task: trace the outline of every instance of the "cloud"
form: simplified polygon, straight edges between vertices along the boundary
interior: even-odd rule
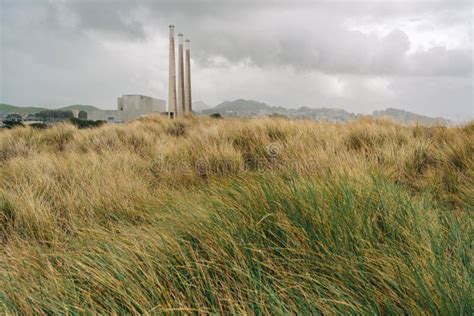
[[[26,105],[39,104],[57,106],[72,103],[90,103],[111,108],[115,106],[115,98],[123,93],[143,93],[166,99],[167,85],[167,30],[171,22],[192,41],[195,100],[201,99],[211,104],[234,98],[251,98],[285,106],[338,106],[357,112],[366,112],[388,106],[454,118],[458,115],[472,118],[472,94],[473,66],[472,43],[472,6],[471,2],[431,1],[398,2],[352,1],[145,1],[70,0],[33,2],[2,0],[1,5],[1,38],[0,101]]]

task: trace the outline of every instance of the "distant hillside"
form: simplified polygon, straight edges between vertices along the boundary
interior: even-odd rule
[[[193,111],[201,111],[209,108],[212,107],[202,101],[195,101],[197,102],[193,102]]]
[[[354,118],[357,116],[342,109],[322,108],[315,108],[301,107],[297,109],[288,109],[283,107],[271,106],[257,101],[240,99],[233,101],[225,101],[212,108],[200,112],[206,114],[219,113],[225,116],[250,117],[270,115],[276,114],[285,116],[291,118],[305,118],[319,120],[342,121],[346,121]]]
[[[226,101],[221,103],[217,105],[213,108],[208,111],[214,112],[218,111],[223,113],[227,112],[250,113],[258,113],[263,111],[266,112],[278,112],[282,110],[287,110],[284,108],[270,106],[264,103],[259,102],[251,100],[238,99],[234,101]]]
[[[72,105],[64,107],[52,109],[51,108],[37,107],[22,107],[6,104],[0,104],[0,112],[13,113],[27,114],[31,113],[35,113],[47,110],[60,110],[69,111],[75,109],[77,109],[81,111],[92,112],[90,111],[98,110],[99,109],[95,107],[90,105]]]
[[[393,108],[389,108],[381,111],[374,111],[373,114],[374,117],[386,117],[391,119],[397,122],[405,124],[414,123],[419,123],[424,125],[447,124],[451,124],[451,121],[438,117],[434,118],[398,109]]]
[[[201,101],[193,102],[194,110],[203,114],[208,115],[215,113],[219,113],[224,116],[245,117],[253,117],[273,115],[278,115],[290,118],[297,118],[332,121],[348,121],[357,117],[358,115],[342,109],[332,108],[316,108],[302,107],[295,109],[290,109],[278,106],[271,106],[265,103],[249,100],[239,99],[232,101],[226,101],[212,107]],[[413,113],[408,111],[392,108],[379,111],[374,111],[372,117],[386,117],[402,124],[419,123],[425,125],[445,124],[447,125],[452,123],[451,121],[437,117],[434,118]],[[37,107],[22,107],[0,103],[0,113],[17,113],[24,114],[35,113],[47,110],[52,110],[51,108]],[[53,109],[56,110],[70,111],[76,109],[89,113],[100,109],[91,105],[71,105]]]
[[[253,117],[273,115],[278,115],[285,116],[289,118],[299,118],[332,121],[348,121],[358,117],[358,114],[351,113],[343,109],[331,108],[316,108],[302,107],[295,109],[290,109],[282,107],[271,106],[267,104],[251,100],[238,99],[234,101],[226,101],[219,104],[214,107],[201,111],[202,114],[210,115],[208,114],[218,113],[224,116],[245,117]],[[445,124],[451,124],[451,121],[441,118],[434,118],[409,112],[402,110],[391,108],[381,111],[374,111],[372,117],[386,117],[402,124],[408,124],[417,122],[424,125]]]
[[[96,110],[100,110],[100,109],[94,106],[90,105],[71,105],[69,106],[64,107],[57,109],[60,110],[66,110],[64,111],[70,110],[77,109],[80,111],[84,111],[88,112],[88,113]]]
[[[36,113],[47,109],[44,108],[38,107],[19,107],[7,104],[1,104],[0,102],[0,112],[5,112],[9,113],[13,112],[23,114]]]

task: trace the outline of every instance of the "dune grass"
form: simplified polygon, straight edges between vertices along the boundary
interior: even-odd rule
[[[44,130],[22,128],[0,131],[0,313],[13,314],[164,314],[214,313],[225,314],[473,314],[474,161],[474,124],[449,128],[444,127],[402,126],[383,120],[363,120],[342,124],[276,119],[229,119],[191,118],[175,121],[152,116],[121,126],[106,126],[82,131],[67,123]]]

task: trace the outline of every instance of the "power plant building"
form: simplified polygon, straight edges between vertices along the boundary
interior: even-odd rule
[[[95,110],[88,114],[88,118],[91,120],[100,120],[113,123],[128,122],[137,118],[150,114],[162,114],[167,112],[166,107],[166,102],[163,100],[141,95],[124,95],[117,99],[117,110]]]
[[[178,34],[178,54],[176,63],[175,34],[175,26],[169,25],[169,72],[168,109],[166,101],[142,95],[124,95],[117,99],[117,110],[93,110],[87,112],[87,119],[96,121],[99,120],[114,123],[125,123],[146,115],[155,113],[160,114],[166,114],[170,117],[178,118],[192,113],[191,63],[190,50],[190,42],[187,38],[185,42],[182,32]],[[74,117],[79,116],[76,110]]]
[[[118,111],[123,122],[127,122],[147,114],[160,113],[166,113],[166,101],[154,98],[141,95],[124,95],[118,98]]]

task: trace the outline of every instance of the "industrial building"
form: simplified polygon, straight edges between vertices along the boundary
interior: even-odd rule
[[[88,119],[96,121],[105,121],[111,123],[117,123],[128,122],[132,120],[146,115],[155,113],[160,114],[166,114],[166,101],[142,95],[124,95],[117,99],[117,110],[95,110],[88,113]]]
[[[142,95],[124,95],[117,99],[117,110],[95,110],[87,113],[87,119],[104,121],[112,123],[125,123],[145,115],[154,113],[161,114],[166,114],[170,117],[177,118],[192,114],[191,66],[190,47],[190,43],[189,39],[184,40],[183,33],[178,34],[178,59],[176,64],[175,47],[175,40],[174,25],[169,25],[169,80],[168,103],[168,109],[165,101]],[[176,65],[178,69],[176,77]]]
[[[157,113],[166,113],[166,101],[154,98],[141,95],[124,95],[118,99],[118,109],[122,121],[127,122],[134,119],[146,114]]]

